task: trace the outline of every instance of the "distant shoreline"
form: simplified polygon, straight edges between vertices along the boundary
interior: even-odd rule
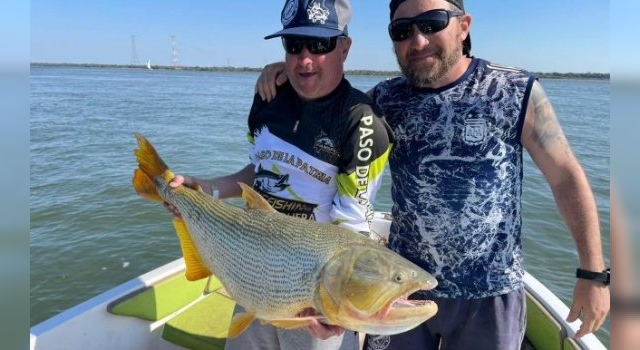
[[[532,72],[537,77],[543,79],[578,79],[601,80],[610,80],[610,73],[594,73],[590,72],[584,73],[564,72],[566,73],[554,72]],[[152,65],[153,70],[174,70],[197,71],[226,72],[260,72],[263,68],[220,66],[213,67],[183,66],[179,67]],[[30,67],[74,67],[115,68],[146,69],[145,65],[94,64],[86,63],[87,64],[67,63],[30,63]],[[355,70],[346,70],[344,74],[353,75],[385,76],[387,77],[398,76],[402,73],[398,71]]]

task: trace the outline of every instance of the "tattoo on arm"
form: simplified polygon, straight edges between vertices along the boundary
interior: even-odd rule
[[[555,113],[547,95],[538,83],[535,82],[531,93],[531,98],[534,108],[534,121],[532,137],[535,142],[537,142],[540,147],[544,149],[551,147],[553,142],[562,141],[564,138],[556,117]]]

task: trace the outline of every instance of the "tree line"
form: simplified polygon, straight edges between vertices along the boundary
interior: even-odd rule
[[[568,72],[564,73],[560,72],[532,72],[536,77],[544,79],[581,79],[604,80],[610,80],[610,73],[595,73],[591,72],[581,73]],[[190,66],[182,66],[176,67],[170,66],[152,65],[152,69],[183,70],[221,72],[260,72],[263,68],[249,67],[215,66],[210,67]],[[127,65],[105,64],[92,64],[86,63],[82,64],[70,63],[31,63],[31,67],[38,66],[58,66],[77,67],[112,68],[123,68],[146,69],[146,65]],[[379,76],[394,77],[402,74],[398,71],[362,70],[345,70],[345,75],[362,75]]]

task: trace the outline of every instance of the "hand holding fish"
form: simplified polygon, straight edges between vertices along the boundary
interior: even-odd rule
[[[177,175],[169,182],[169,186],[173,188],[177,188],[181,185],[194,189],[202,188],[203,187],[201,183],[193,177],[185,175]],[[177,208],[171,204],[163,200],[163,206],[175,216],[181,219],[181,215]]]
[[[310,320],[310,325],[305,328],[310,335],[321,340],[325,340],[331,337],[341,335],[345,330],[343,327],[332,325],[325,324],[316,319]],[[299,317],[303,317],[321,315],[311,308],[307,308],[302,311],[295,316]]]

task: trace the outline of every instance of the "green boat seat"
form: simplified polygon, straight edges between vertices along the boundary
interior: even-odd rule
[[[143,289],[137,291],[112,302],[107,306],[107,310],[111,313],[117,315],[136,317],[150,321],[156,321],[163,318],[194,301],[201,296],[208,279],[204,279],[192,282],[185,279],[184,274],[180,273],[168,279]],[[218,287],[221,284],[216,280]]]
[[[162,338],[177,345],[190,349],[223,349],[226,341],[228,329],[232,315],[235,306],[235,302],[227,297],[216,293],[211,293],[173,318],[166,322],[163,329]]]
[[[196,281],[188,281],[182,272],[156,284],[136,291],[109,304],[106,309],[111,313],[117,315],[135,317],[149,321],[157,321],[175,313],[175,316],[166,321],[162,330],[162,339],[189,349],[223,349],[234,307],[236,303],[227,297],[214,292],[202,296],[208,282],[208,290],[214,291],[222,286],[218,279],[214,277],[210,281],[203,279]]]
[[[572,338],[566,338],[564,341],[564,350],[580,350],[581,348],[576,341]]]
[[[560,350],[567,349],[564,345],[563,341],[565,337],[562,331],[561,325],[550,315],[546,309],[527,292],[526,304],[527,310],[527,322],[525,334],[526,339],[531,343],[535,349],[554,350]]]

